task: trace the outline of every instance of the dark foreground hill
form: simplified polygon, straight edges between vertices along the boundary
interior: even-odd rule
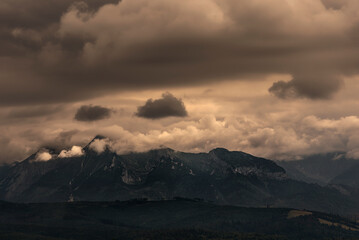
[[[177,239],[214,239],[218,240],[225,239],[273,239],[289,239],[293,240],[300,239],[359,239],[359,226],[355,223],[340,217],[317,212],[280,208],[249,208],[229,206],[221,206],[196,200],[178,199],[169,201],[153,201],[137,200],[122,202],[85,202],[63,203],[45,203],[31,204],[0,202],[0,239],[51,239],[55,240],[66,239],[82,240],[103,239],[139,240],[144,239],[168,240]]]
[[[357,199],[334,188],[305,183],[288,178],[285,170],[272,161],[245,153],[218,148],[206,153],[185,153],[166,148],[140,153],[118,154],[107,148],[99,153],[93,150],[90,144],[83,148],[84,154],[76,157],[62,157],[51,151],[52,157],[49,161],[38,161],[35,154],[25,160],[4,169],[0,177],[0,200],[16,202],[55,202],[78,201],[124,201],[135,198],[146,198],[150,200],[168,200],[178,196],[188,198],[198,198],[222,204],[252,207],[262,207],[268,205],[276,207],[302,208],[333,213],[348,214],[354,214],[359,213],[359,205]],[[101,140],[97,138],[92,141]]]

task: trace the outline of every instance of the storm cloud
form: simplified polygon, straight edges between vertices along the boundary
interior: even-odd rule
[[[341,0],[339,4],[329,0],[301,1],[274,0],[270,2],[257,0],[201,0],[197,1],[125,0],[120,2],[108,1],[87,1],[75,4],[71,0],[46,2],[46,4],[33,4],[26,0],[5,1],[0,8],[2,18],[0,33],[1,48],[0,69],[3,79],[0,84],[0,104],[7,105],[52,102],[69,102],[87,99],[121,91],[165,88],[179,86],[190,86],[232,79],[245,79],[252,75],[283,74],[291,74],[294,80],[293,87],[299,96],[317,99],[330,97],[340,89],[340,77],[358,74],[359,55],[358,32],[359,19],[356,14],[359,4],[356,0]],[[337,79],[326,93],[302,86],[301,81],[326,88],[328,80]],[[317,73],[325,73],[326,77],[316,77]],[[20,10],[27,14],[17,14]]]
[[[164,93],[163,95],[162,93],[162,98],[154,100],[150,99],[146,102],[144,106],[142,106],[138,107],[138,111],[136,112],[136,116],[144,118],[155,119],[163,118],[168,117],[186,117],[188,114],[186,110],[185,106],[182,100],[177,98],[170,93]]]
[[[100,106],[86,105],[82,106],[77,110],[77,111],[74,118],[78,121],[90,122],[105,119],[110,117],[112,111],[108,108]]]
[[[289,81],[280,81],[276,82],[269,88],[269,92],[282,99],[299,98],[303,97],[313,99],[327,99],[331,98],[342,85],[342,81],[338,78],[333,76],[324,74],[315,76],[315,73],[311,76],[303,76],[293,79]]]
[[[108,136],[115,133],[124,137],[114,145],[129,151],[139,151],[162,145],[185,151],[205,151],[221,146],[234,150],[241,150],[267,157],[290,159],[306,154],[340,150],[359,158],[357,132],[359,112],[358,106],[359,76],[359,0],[180,0],[35,0],[2,0],[0,4],[0,155],[0,163],[22,160],[42,147],[58,151],[75,146],[84,146],[97,134]],[[98,152],[105,149],[107,143],[103,141],[92,147]],[[165,90],[174,93],[158,99]]]

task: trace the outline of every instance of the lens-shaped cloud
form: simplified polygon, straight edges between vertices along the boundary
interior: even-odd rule
[[[276,97],[284,99],[295,98],[299,98],[322,99],[328,99],[333,96],[342,85],[342,81],[338,78],[334,76],[323,74],[317,74],[317,76],[314,72],[312,76],[295,76],[295,78],[287,82],[281,81],[276,82],[269,88],[269,92],[275,95]]]
[[[96,121],[104,119],[109,118],[111,114],[111,109],[100,106],[86,105],[82,105],[77,111],[74,118],[78,121],[83,121],[87,122]]]
[[[154,100],[150,99],[145,103],[145,105],[138,107],[138,110],[136,114],[139,117],[152,119],[156,119],[168,117],[186,117],[188,114],[186,110],[185,106],[182,100],[177,98],[170,93],[166,93],[162,94],[162,98]]]

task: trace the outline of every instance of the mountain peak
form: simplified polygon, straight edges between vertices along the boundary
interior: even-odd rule
[[[216,149],[212,149],[209,153],[211,153],[218,154],[216,153],[221,154],[230,152],[228,149],[224,148],[214,148]]]
[[[96,140],[100,140],[108,138],[102,135],[96,135],[92,140],[92,141]]]
[[[86,150],[88,150],[90,145],[96,140],[102,140],[108,138],[102,135],[97,135],[83,148]]]

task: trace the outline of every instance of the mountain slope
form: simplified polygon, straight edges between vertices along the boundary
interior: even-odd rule
[[[284,207],[297,207],[330,212],[347,213],[359,210],[356,202],[333,188],[326,188],[315,185],[289,179],[284,170],[272,161],[241,152],[231,152],[225,149],[219,148],[213,150],[208,153],[185,153],[167,149],[152,150],[148,152],[119,155],[107,149],[99,154],[91,149],[89,144],[84,149],[84,156],[61,158],[56,156],[45,162],[34,161],[36,154],[8,169],[7,173],[0,183],[0,196],[3,200],[19,202],[47,202],[82,201],[104,201],[127,200],[135,198],[146,198],[152,200],[171,199],[177,196],[189,198],[199,198],[222,204],[228,204],[246,206],[263,206],[269,205]]]
[[[5,165],[1,165],[0,168],[0,182],[2,178],[3,179],[6,175],[11,166],[7,164],[3,164]]]
[[[353,166],[349,169],[340,174],[331,180],[330,184],[335,184],[344,185],[358,189],[359,189],[359,163]]]
[[[348,170],[352,167],[356,165],[358,161],[354,159],[347,158],[344,152],[331,152],[333,153],[317,154],[307,156],[300,160],[292,161],[276,161],[277,164],[285,169],[288,175],[289,176],[294,179],[311,183],[317,183],[321,185],[327,185],[332,179]]]

